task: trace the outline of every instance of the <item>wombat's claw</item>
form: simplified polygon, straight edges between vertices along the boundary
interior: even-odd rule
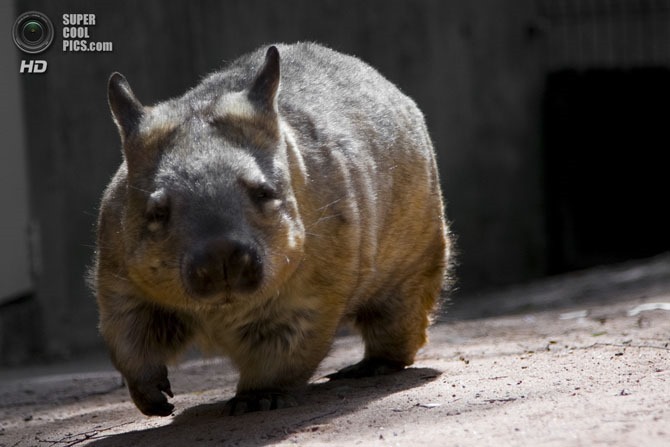
[[[159,376],[154,378],[157,381],[133,383],[128,382],[129,391],[134,402],[140,411],[144,414],[150,416],[169,416],[174,409],[174,405],[169,403],[166,396],[174,397],[169,380],[167,378],[167,370],[163,370]]]
[[[154,387],[139,386],[130,388],[131,397],[140,411],[144,414],[150,416],[169,416],[174,409],[174,405],[170,404],[167,400],[165,394],[173,398],[172,392],[168,389],[164,390]]]
[[[272,410],[277,409],[294,407],[298,405],[296,399],[289,394],[280,391],[262,390],[257,391],[251,391],[239,393],[225,404],[225,412],[230,415],[239,415],[251,412]]]
[[[361,361],[353,365],[344,368],[336,372],[326,376],[329,380],[333,380],[368,377],[383,375],[394,373],[402,370],[406,365],[400,362],[390,360],[381,358],[366,358]]]

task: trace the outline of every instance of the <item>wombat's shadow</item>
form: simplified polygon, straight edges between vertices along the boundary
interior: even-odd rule
[[[105,447],[156,445],[167,446],[178,445],[182,446],[193,445],[203,446],[228,444],[235,445],[260,446],[280,442],[292,434],[307,431],[315,431],[332,419],[350,414],[369,403],[385,396],[420,386],[439,377],[442,373],[432,368],[408,368],[395,374],[370,378],[337,380],[309,385],[299,396],[300,406],[293,408],[252,413],[239,416],[227,416],[224,410],[225,400],[211,404],[202,404],[189,408],[177,415],[169,425],[110,436],[93,442],[90,446]]]

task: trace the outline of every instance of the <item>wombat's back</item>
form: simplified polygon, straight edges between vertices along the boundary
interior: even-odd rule
[[[372,309],[374,300],[390,300],[393,295],[406,295],[404,307],[420,306],[422,315],[432,310],[443,285],[450,252],[434,150],[422,114],[414,102],[373,68],[358,59],[312,43],[278,46],[282,57],[282,80],[279,96],[280,113],[293,129],[309,180],[299,200],[306,226],[313,237],[307,247],[314,260],[328,253],[329,268],[351,273],[347,278],[343,272],[341,282],[352,284],[349,312],[355,314],[363,307]],[[420,317],[412,324],[418,327],[425,327],[426,321]],[[409,321],[414,311],[406,311]],[[419,295],[419,300],[410,297]]]
[[[414,138],[419,138],[422,146],[432,153],[432,146],[426,132],[423,116],[414,102],[373,68],[356,57],[343,54],[314,43],[303,42],[289,45],[277,44],[281,57],[281,82],[277,105],[283,118],[298,131],[299,138],[322,147],[326,142],[362,139],[370,141],[376,138],[378,145],[383,146],[394,139],[398,138],[398,134],[410,132]],[[206,99],[220,95],[225,92],[241,91],[250,83],[262,63],[265,48],[261,48],[230,63],[220,71],[211,75],[201,84],[189,93],[193,100]]]

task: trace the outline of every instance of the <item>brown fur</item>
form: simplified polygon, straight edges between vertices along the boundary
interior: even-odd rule
[[[100,212],[94,284],[100,311],[100,327],[116,366],[126,378],[135,403],[146,414],[168,415],[173,410],[163,394],[172,395],[165,366],[193,340],[206,351],[229,355],[241,373],[233,412],[267,407],[257,402],[272,395],[270,407],[287,403],[274,395],[306,382],[327,353],[339,324],[349,319],[360,330],[366,346],[365,361],[344,372],[345,376],[382,373],[412,364],[417,351],[426,341],[426,330],[442,288],[449,260],[449,244],[433,149],[421,115],[414,103],[362,62],[315,45],[280,46],[287,58],[279,87],[279,56],[269,49],[264,66],[258,68],[258,52],[231,65],[230,71],[216,74],[181,99],[148,108],[137,102],[125,79],[115,74],[110,80],[110,104],[123,141],[125,161],[106,190]],[[210,296],[197,296],[189,282],[193,270],[184,267],[193,249],[211,241],[229,240],[231,234],[252,246],[264,270],[253,290],[238,291],[228,283]],[[148,217],[145,210],[167,205],[150,201],[156,196],[169,196],[169,208]],[[332,79],[318,69],[333,62],[345,70]],[[256,78],[236,78],[236,67],[247,65]],[[323,107],[308,96],[323,89]],[[302,66],[291,61],[314,64],[309,80]],[[361,101],[359,106],[341,101]]]

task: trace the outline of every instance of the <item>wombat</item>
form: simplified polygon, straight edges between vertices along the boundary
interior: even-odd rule
[[[180,97],[152,106],[142,106],[123,76],[114,72],[108,83],[108,101],[122,141],[124,160],[102,197],[93,281],[100,313],[100,331],[138,409],[146,415],[169,415],[173,409],[166,396],[173,397],[165,366],[193,342],[207,351],[229,356],[241,375],[236,394],[226,405],[233,414],[297,405],[293,391],[309,379],[330,348],[339,325],[348,320],[360,331],[365,344],[364,360],[329,376],[334,379],[391,373],[413,363],[416,352],[427,340],[426,331],[444,282],[450,248],[434,151],[423,117],[416,104],[366,63],[310,42],[262,48],[229,64]]]

